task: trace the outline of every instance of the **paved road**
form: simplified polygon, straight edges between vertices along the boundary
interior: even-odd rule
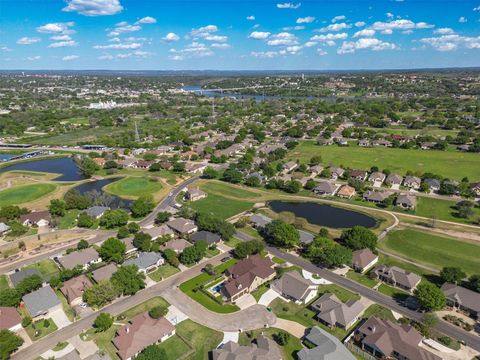
[[[317,274],[323,278],[341,286],[351,291],[359,294],[371,300],[376,303],[392,310],[404,316],[417,321],[421,320],[423,314],[411,310],[401,305],[391,298],[384,295],[376,291],[361,285],[344,277],[335,274],[325,269],[316,266],[304,259],[299,257],[282,251],[276,248],[268,247],[268,251],[272,254],[304,269],[314,274]],[[480,336],[466,332],[455,326],[449,324],[443,321],[439,321],[435,328],[444,334],[456,339],[465,341],[467,345],[480,352]]]

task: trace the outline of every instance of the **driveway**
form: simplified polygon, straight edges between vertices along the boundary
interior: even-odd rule
[[[238,343],[239,337],[239,333],[238,331],[236,332],[224,332],[224,337],[222,341],[220,343],[217,348],[219,348],[230,341],[237,343]]]
[[[279,318],[277,318],[277,320],[275,324],[274,323],[274,327],[281,329],[288,332],[298,338],[302,338],[305,334],[306,331],[306,327],[296,322]]]
[[[267,306],[274,300],[279,297],[281,297],[280,294],[275,291],[271,289],[269,289],[262,295],[258,302],[259,305]]]
[[[93,340],[87,341],[82,341],[78,335],[75,336],[69,339],[70,344],[72,344],[78,352],[81,359],[84,359],[95,354],[99,349],[95,342]]]
[[[257,302],[256,301],[254,297],[250,294],[245,294],[236,301],[235,303],[241,310],[246,309],[251,306],[256,305]]]
[[[170,305],[168,309],[168,314],[164,317],[172,323],[172,324],[176,325],[181,322],[189,318],[188,317],[187,315],[186,315],[173,305]]]
[[[71,324],[71,322],[66,315],[62,309],[58,310],[57,310],[50,313],[50,317],[55,323],[59,329],[63,328]]]

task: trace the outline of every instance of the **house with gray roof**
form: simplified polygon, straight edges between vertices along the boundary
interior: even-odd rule
[[[391,194],[391,193],[384,191],[379,191],[369,190],[364,193],[363,198],[368,201],[377,204],[383,204],[385,201]]]
[[[282,360],[283,357],[280,349],[276,342],[266,337],[260,336],[248,346],[242,346],[232,341],[228,342],[211,352],[211,359],[214,360]]]
[[[53,311],[62,309],[62,305],[61,301],[53,290],[50,286],[46,286],[23,296],[22,300],[29,313],[32,318],[38,317],[42,317]]]
[[[403,181],[403,177],[401,175],[397,174],[389,174],[385,181],[385,183],[393,188],[397,188],[401,185]]]
[[[255,214],[250,217],[250,221],[253,227],[258,228],[263,228],[268,224],[274,220],[262,214]]]
[[[324,182],[319,182],[317,186],[313,189],[313,192],[318,195],[330,196],[334,195],[338,188],[339,187],[335,184],[328,181],[322,181]]]
[[[315,237],[312,233],[302,230],[297,230],[300,236],[300,242],[303,244],[308,244],[312,242],[313,241]]]
[[[441,288],[447,299],[447,304],[452,307],[463,311],[467,313],[474,319],[480,321],[480,293],[473,291],[458,285],[449,283],[445,283]]]
[[[122,264],[125,266],[132,265],[136,265],[141,273],[146,274],[154,270],[160,266],[164,264],[164,260],[160,253],[153,252],[140,252],[137,257],[127,260]]]
[[[93,280],[98,283],[105,280],[110,280],[111,276],[118,270],[118,267],[114,264],[112,263],[105,266],[99,268],[95,270],[91,273]]]
[[[380,280],[384,282],[412,293],[417,286],[421,282],[421,277],[418,275],[395,266],[389,267],[385,265],[381,265],[373,270],[373,274]]]
[[[414,209],[416,206],[416,196],[410,194],[402,193],[397,196],[395,203],[395,205],[401,207],[405,209]]]
[[[331,328],[338,327],[345,329],[350,328],[358,319],[365,309],[365,306],[358,300],[351,300],[346,303],[341,302],[337,297],[337,296],[331,293],[326,293],[310,305],[312,309],[317,312],[317,319]]]
[[[190,236],[190,240],[195,243],[199,241],[205,241],[209,247],[210,245],[221,243],[221,236],[218,234],[211,232],[202,230]]]
[[[174,231],[168,226],[164,224],[163,225],[141,230],[145,233],[151,236],[152,240],[155,240],[161,237],[167,236],[165,237],[173,238],[175,235]]]
[[[308,342],[316,347],[310,348],[302,348],[297,354],[298,360],[355,360],[355,358],[349,350],[335,337],[326,331],[317,326],[315,326],[309,330],[309,332],[305,338]]]
[[[82,212],[90,216],[95,219],[99,219],[107,210],[110,210],[110,208],[105,206],[91,206]]]
[[[10,230],[10,226],[9,226],[6,224],[2,222],[0,224],[0,236],[5,234]]]
[[[191,234],[197,231],[199,229],[198,228],[193,221],[188,219],[182,218],[177,218],[172,220],[171,220],[166,223],[171,229],[178,233],[183,234]]]
[[[63,268],[68,269],[72,269],[78,266],[82,267],[86,271],[90,265],[95,264],[101,262],[101,259],[97,251],[93,247],[89,247],[89,248],[77,251],[71,253],[61,257],[57,260]]]
[[[345,172],[345,171],[343,168],[334,166],[331,166],[329,169],[331,173],[331,179],[335,180],[341,177],[342,177]]]
[[[374,254],[370,249],[366,248],[364,249],[357,250],[352,253],[352,266],[354,270],[363,273],[365,272],[378,262],[378,255]]]
[[[421,184],[421,180],[419,177],[413,176],[406,176],[404,181],[403,184],[406,187],[413,189],[419,189]]]
[[[11,283],[15,287],[22,281],[26,278],[35,275],[37,275],[43,278],[43,277],[39,270],[35,269],[26,268],[15,272],[9,275]]]
[[[291,300],[298,304],[304,304],[308,303],[315,298],[318,290],[318,285],[314,284],[311,280],[306,279],[297,271],[288,271],[283,276],[272,283],[271,288],[286,298]]]
[[[427,184],[430,190],[435,192],[440,190],[441,183],[440,180],[433,178],[427,178],[422,181],[426,184]]]

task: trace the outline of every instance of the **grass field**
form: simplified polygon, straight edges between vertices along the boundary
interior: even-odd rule
[[[0,291],[4,290],[8,288],[9,288],[7,277],[8,276],[3,274],[1,275],[0,276]]]
[[[206,182],[201,185],[202,190],[209,192],[214,192],[220,195],[228,196],[241,199],[254,198],[259,195],[254,192],[250,191],[237,187],[232,186],[231,184],[214,181]]]
[[[38,199],[54,191],[57,187],[55,184],[39,183],[38,184],[24,185],[10,188],[0,191],[0,208],[8,205],[16,205],[33,201]]]
[[[434,235],[419,231],[409,229],[405,229],[391,232],[383,243],[380,243],[384,248],[405,257],[436,268],[440,269],[444,266],[453,266],[462,268],[468,274],[478,273],[480,266],[480,245],[442,236]]]
[[[423,197],[417,197],[417,206],[415,212],[416,215],[431,218],[435,218],[441,220],[451,221],[465,223],[471,223],[470,219],[466,219],[455,216],[455,210],[451,208],[457,202],[451,201],[431,198]],[[472,218],[475,219],[480,218],[480,208],[473,208],[474,214]]]
[[[118,196],[130,198],[136,198],[143,195],[149,195],[161,190],[162,188],[161,183],[155,180],[142,177],[129,177],[116,181],[106,186],[105,186],[104,190]]]
[[[59,269],[56,265],[54,261],[51,259],[47,259],[43,260],[27,266],[24,268],[29,268],[36,269],[47,279],[54,275],[58,274],[59,273]]]
[[[239,344],[245,346],[250,345],[252,341],[259,336],[262,335],[272,339],[274,334],[284,331],[276,328],[269,328],[267,329],[262,329],[251,331],[241,333],[239,337]],[[296,359],[295,353],[303,348],[301,341],[297,338],[291,334],[287,343],[283,346],[281,346],[282,353],[285,360],[291,360]]]
[[[29,325],[26,329],[26,331],[28,335],[32,341],[36,341],[41,338],[57,330],[58,329],[56,325],[53,320],[49,319],[43,319],[36,321]],[[35,337],[36,331],[40,332]],[[48,323],[48,326],[44,326],[47,325]]]
[[[97,128],[92,128],[74,131],[62,134],[54,135],[42,136],[35,139],[30,139],[29,143],[37,144],[56,145],[76,145],[80,143],[98,143],[97,139],[99,139],[102,137],[109,137],[114,134],[123,132],[126,128],[118,127],[101,127]]]
[[[226,219],[232,216],[247,210],[253,206],[253,202],[244,201],[240,200],[236,200],[212,193],[208,193],[208,195],[206,198],[193,202],[189,204],[190,207],[199,212],[211,213],[216,217],[222,219]]]
[[[372,288],[377,284],[377,281],[368,277],[367,275],[361,274],[352,270],[348,272],[346,276],[350,279],[362,285],[367,287]]]
[[[323,165],[341,165],[358,169],[369,169],[373,166],[377,166],[381,169],[388,169],[393,172],[397,172],[404,175],[408,170],[421,173],[428,172],[436,173],[451,179],[461,180],[465,176],[471,179],[480,179],[480,168],[478,165],[478,154],[453,151],[443,151],[408,149],[399,149],[378,147],[372,148],[364,148],[356,146],[340,147],[335,145],[331,146],[319,146],[313,141],[301,141],[298,146],[287,155],[287,159],[299,159],[305,163],[309,161],[313,155],[321,155]],[[453,163],[456,166],[448,166]]]
[[[185,320],[178,324],[176,328],[176,333],[189,344],[193,351],[192,353],[188,355],[188,359],[195,360],[205,360],[209,359],[208,352],[216,348],[223,338],[223,333],[222,333],[201,325],[190,320]]]
[[[157,282],[158,282],[171,276],[180,271],[179,269],[175,267],[168,264],[166,264],[161,266],[156,270],[148,275],[151,279]]]

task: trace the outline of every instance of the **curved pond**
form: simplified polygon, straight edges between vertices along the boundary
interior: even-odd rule
[[[57,173],[61,175],[54,179],[57,181],[77,181],[87,179],[80,171],[74,160],[70,157],[64,157],[62,158],[55,158],[35,160],[15,163],[4,167],[0,169],[0,173],[2,173],[14,170],[31,171],[51,173]]]
[[[321,226],[324,226],[337,229],[346,228],[350,228],[354,226],[359,225],[369,228],[371,228],[375,226],[377,222],[375,218],[362,213],[346,209],[313,202],[298,202],[276,201],[272,201],[267,204],[271,209],[277,213],[286,212],[291,212],[297,217],[305,218],[309,223]]]
[[[117,177],[115,178],[111,178],[93,181],[86,182],[79,185],[73,188],[81,194],[97,192],[96,197],[100,203],[95,205],[109,206],[111,208],[117,208],[130,209],[133,201],[124,199],[120,197],[111,194],[104,191],[103,188],[109,184],[121,179],[121,177]]]

